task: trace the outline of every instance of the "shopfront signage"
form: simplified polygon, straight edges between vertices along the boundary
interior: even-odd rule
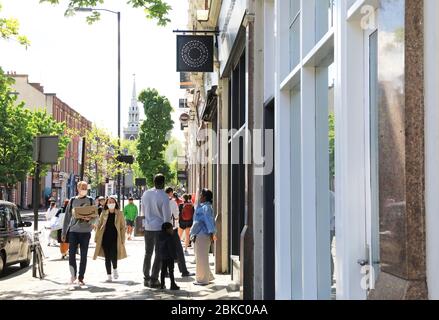
[[[213,72],[214,58],[214,37],[210,35],[206,36],[196,35],[177,35],[177,72]]]

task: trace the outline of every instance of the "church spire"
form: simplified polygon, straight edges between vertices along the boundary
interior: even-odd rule
[[[135,74],[133,74],[133,87],[131,103],[129,110],[128,126],[124,131],[125,139],[132,140],[137,139],[139,132],[140,125],[139,112],[137,96],[136,89],[136,83]]]
[[[136,74],[133,74],[133,87],[132,98],[132,102],[135,102],[133,101],[137,102],[136,86]]]

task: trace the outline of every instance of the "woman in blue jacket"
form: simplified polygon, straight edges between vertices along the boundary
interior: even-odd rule
[[[213,193],[207,189],[202,189],[200,197],[200,203],[196,210],[194,217],[194,222],[190,232],[191,238],[194,243],[196,266],[196,280],[195,284],[200,285],[207,285],[209,282],[214,280],[214,277],[210,270],[209,263],[209,252],[211,244],[214,240],[215,234],[216,233],[215,220],[212,204],[213,200]]]

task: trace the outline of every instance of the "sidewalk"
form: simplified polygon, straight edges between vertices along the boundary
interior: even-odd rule
[[[59,247],[47,247],[47,238],[43,235],[41,239],[45,256],[46,256],[44,269],[47,276],[42,280],[32,277],[32,267],[20,270],[18,266],[8,267],[17,271],[12,273],[8,271],[6,276],[0,278],[0,300],[13,299],[42,299],[46,300],[85,299],[152,300],[158,299],[185,300],[193,299],[198,300],[207,299],[211,300],[218,299],[224,300],[239,299],[239,291],[232,291],[237,287],[231,283],[230,275],[215,275],[215,281],[207,286],[197,286],[193,284],[195,277],[182,278],[177,266],[175,264],[175,275],[177,284],[181,287],[180,291],[161,290],[144,287],[142,270],[144,254],[144,240],[140,237],[126,243],[128,258],[120,261],[118,266],[119,278],[111,283],[106,283],[106,272],[103,258],[92,259],[94,253],[95,243],[91,240],[88,256],[87,270],[85,276],[86,287],[77,287],[72,290],[68,283],[70,277],[69,272],[68,260],[60,259]],[[190,272],[195,273],[195,268],[193,250],[189,247],[189,256],[186,256],[186,264]],[[211,267],[213,273],[213,256],[211,256]],[[168,277],[166,283],[168,289],[170,285]],[[76,260],[79,267],[79,254]]]

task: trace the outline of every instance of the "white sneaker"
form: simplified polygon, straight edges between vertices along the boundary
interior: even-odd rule
[[[118,279],[119,276],[118,273],[117,269],[113,269],[113,275],[114,279]]]
[[[112,275],[110,275],[112,274],[108,275],[108,277],[106,281],[107,282],[112,282]]]

